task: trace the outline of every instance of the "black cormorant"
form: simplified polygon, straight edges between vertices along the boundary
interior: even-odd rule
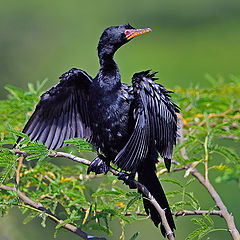
[[[59,83],[43,94],[34,112],[23,130],[31,139],[41,141],[50,149],[57,149],[63,146],[64,140],[77,137],[84,138],[95,146],[98,156],[93,161],[88,170],[97,173],[107,173],[111,161],[124,172],[130,172],[129,178],[124,179],[129,182],[138,172],[138,181],[146,186],[166,213],[167,220],[173,231],[175,226],[169,206],[163,190],[157,177],[155,165],[158,161],[158,153],[163,158],[167,169],[170,170],[173,148],[176,143],[177,131],[177,117],[178,107],[170,101],[169,92],[161,85],[156,83],[155,74],[145,71],[134,74],[132,80],[132,86],[121,83],[120,71],[113,58],[115,53],[121,46],[130,41],[134,37],[151,31],[151,28],[137,29],[128,24],[106,28],[103,32],[98,45],[98,53],[100,64],[100,69],[95,79],[88,75],[85,71],[74,68],[63,74]],[[144,198],[143,202],[146,211],[150,216],[156,226],[162,221],[158,213],[148,200]],[[167,235],[164,228],[161,224],[161,230],[164,236]]]

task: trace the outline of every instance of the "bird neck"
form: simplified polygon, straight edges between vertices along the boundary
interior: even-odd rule
[[[99,54],[100,69],[98,75],[98,82],[101,87],[104,87],[105,90],[107,90],[111,91],[121,86],[121,82],[120,73],[119,69],[116,63],[113,58],[113,54],[108,54],[104,53],[106,54]]]

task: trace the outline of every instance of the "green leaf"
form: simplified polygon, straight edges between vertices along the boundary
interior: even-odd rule
[[[56,229],[54,233],[54,239],[58,237],[57,236],[61,228],[60,229]]]
[[[126,195],[128,197],[141,197],[141,194],[137,192],[127,192]]]
[[[206,235],[214,229],[211,227],[207,227],[206,229],[202,229],[204,230],[199,234],[198,239],[201,239]]]
[[[209,212],[206,216],[205,214],[203,215],[204,217],[208,222],[212,228],[214,227],[214,223],[212,219],[209,215],[211,210],[213,209],[209,210]]]
[[[39,216],[39,213],[37,212],[32,212],[23,220],[23,224],[27,224],[28,223],[32,220],[37,216]]]
[[[209,119],[207,114],[208,113],[204,112],[204,118],[206,122],[207,130],[207,131],[211,130],[210,125]]]
[[[85,140],[86,139],[80,138],[70,138],[72,139],[65,140],[64,143],[67,144],[71,144],[75,145],[78,149],[78,151],[89,151],[94,152],[95,150],[90,143]]]
[[[188,206],[192,206],[191,202],[187,201],[180,201],[178,202],[177,202],[173,205],[176,207],[181,207]]]
[[[67,219],[58,224],[57,225],[55,228],[55,229],[59,229],[60,228],[66,224],[72,222],[72,220],[71,219]]]
[[[20,99],[20,97],[22,97],[24,93],[24,91],[20,89],[13,86],[8,85],[7,84],[4,88],[13,96],[18,99]]]
[[[37,94],[41,93],[39,92],[42,91],[43,87],[44,87],[48,80],[46,77],[40,84],[38,80],[37,83]]]
[[[200,207],[200,205],[197,199],[194,197],[192,192],[190,193],[186,192],[184,193],[187,197],[188,195],[188,199],[189,197],[192,202],[194,204],[192,205],[196,208],[194,209],[199,209]]]
[[[194,218],[190,220],[192,221],[192,222],[199,225],[203,228],[204,228],[204,229],[208,227],[208,225],[203,221],[205,220],[203,220],[199,218],[200,219]]]
[[[101,231],[106,233],[110,235],[112,235],[112,231],[108,228],[104,226],[97,224],[93,224],[89,226],[94,230]]]
[[[206,131],[205,127],[200,126],[196,125],[192,125],[191,128],[201,130],[202,132],[206,134],[207,133],[207,129]]]
[[[137,239],[137,238],[139,234],[139,232],[137,232],[133,234],[129,240],[133,240]]]
[[[16,135],[17,136],[22,137],[29,140],[30,142],[30,138],[25,134],[14,129],[10,128],[9,127],[8,131]]]
[[[213,152],[215,152],[223,156],[231,162],[235,163],[237,163],[235,162],[240,163],[240,157],[233,151],[229,148],[223,146],[215,145],[210,149]]]
[[[174,196],[180,194],[182,194],[182,190],[176,190],[174,191],[164,193],[168,196],[168,197],[172,195]]]
[[[96,197],[108,195],[116,195],[117,196],[121,194],[122,193],[120,193],[116,191],[102,191],[98,192],[94,193],[93,192],[92,197]]]
[[[4,151],[0,152],[0,167],[3,167],[3,169],[0,173],[0,184],[1,184],[9,177],[11,179],[15,173],[16,167],[16,163],[18,159],[18,157],[8,150],[2,150]]]
[[[185,185],[185,187],[189,186],[190,184],[196,181],[196,178],[190,178]]]
[[[133,204],[141,198],[141,196],[139,193],[138,195],[131,199],[127,204],[124,210],[124,212],[128,210]]]
[[[183,188],[183,185],[178,181],[174,179],[166,178],[161,178],[160,181],[163,182],[167,182],[177,185],[182,188]]]
[[[198,235],[202,233],[204,229],[200,228],[195,230],[187,236],[186,240],[190,240],[195,239],[193,238],[200,236]]]
[[[40,158],[42,159],[43,156],[45,159],[46,155],[43,153],[39,153],[37,154],[32,154],[26,157],[26,160],[29,160],[27,161]]]
[[[0,141],[0,145],[10,145],[11,144],[12,145],[16,143],[16,140],[13,138],[6,138],[8,139],[4,139]]]
[[[123,220],[128,223],[130,223],[130,219],[127,219],[129,218],[121,214],[121,212],[119,212],[113,209],[107,208],[106,210],[106,208],[102,210],[102,214],[109,214],[113,216],[116,216],[122,220]]]
[[[24,151],[24,152],[31,153],[39,153],[46,154],[48,153],[48,149],[47,148],[42,142],[37,142],[39,141],[35,142],[35,141],[31,143],[30,142],[28,146],[25,146],[20,149]]]
[[[46,218],[47,218],[46,214],[43,214],[42,217],[42,222],[41,223],[42,227],[44,227],[45,229],[46,225]]]

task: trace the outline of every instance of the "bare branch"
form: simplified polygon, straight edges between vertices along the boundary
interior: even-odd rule
[[[222,214],[222,212],[221,211],[213,210],[209,212],[210,211],[204,210],[195,210],[191,211],[187,210],[183,210],[183,211],[172,212],[172,214],[178,217],[179,216],[183,216],[198,215],[208,214],[211,215],[216,215],[222,217],[223,217]]]
[[[192,169],[192,164],[184,166],[184,168],[179,169],[181,170],[185,169],[186,170],[191,169],[190,173],[207,189],[212,198],[215,202],[217,207],[218,207],[221,212],[222,216],[225,220],[227,224],[228,228],[228,229],[234,240],[238,240],[240,239],[240,235],[235,225],[233,216],[228,211],[222,200],[210,182],[208,178],[208,163],[207,165],[208,159],[208,155],[206,143],[207,140],[205,138],[205,146],[204,144],[205,152],[205,179],[203,176],[194,166]],[[185,148],[181,148],[183,149],[181,152],[182,156],[184,159],[188,159],[188,157],[186,154]],[[180,139],[180,143],[183,143],[183,134],[181,134]],[[183,129],[184,122],[180,121],[181,129]],[[229,112],[225,112],[224,114],[228,113]]]
[[[14,187],[4,186],[6,185],[0,185],[0,189],[9,190],[7,191],[12,191],[16,192],[18,196],[24,203],[25,204],[30,206],[36,210],[40,212],[44,212],[49,218],[58,224],[62,223],[63,221],[56,216],[50,211],[45,208],[41,203],[37,203],[30,199],[23,193]],[[71,224],[66,224],[61,227],[81,237],[82,239],[87,240],[91,239],[92,240],[107,240],[104,238],[100,238],[89,235],[81,230],[81,229]]]
[[[207,210],[183,210],[181,211],[174,211],[170,212],[173,213],[171,214],[177,217],[182,216],[187,216],[200,215],[207,214],[212,215],[216,215],[220,217],[223,217],[221,211],[215,210],[210,211],[210,212]],[[126,212],[121,212],[122,215],[127,216],[131,216],[133,213],[133,212],[128,211]],[[145,213],[138,212],[134,212],[134,215],[135,214],[139,216],[143,216],[147,217],[148,215]],[[60,191],[64,194],[64,198],[70,202],[72,202],[72,200],[62,191]],[[89,208],[83,207],[82,206],[82,211],[87,211],[88,209]],[[103,211],[101,210],[96,210],[97,213],[101,213]],[[77,203],[73,205],[76,206],[80,206]]]
[[[170,212],[173,213],[171,214],[177,217],[182,216],[187,216],[200,215],[207,214],[212,215],[216,215],[222,217],[223,217],[221,211],[215,210],[210,211],[210,212],[207,210],[184,210],[182,211],[174,211]],[[134,212],[135,215],[142,216],[149,216],[146,213]],[[122,215],[127,216],[131,216],[133,213],[133,212],[121,212]],[[83,212],[88,210],[88,208],[82,207]],[[102,210],[96,210],[97,213],[101,213]]]
[[[220,210],[222,214],[222,215],[226,222],[228,227],[228,229],[234,240],[238,240],[240,239],[240,235],[235,225],[234,221],[234,217],[228,211],[222,200],[214,188],[211,184],[209,180],[205,180],[203,176],[195,169],[194,168],[191,172],[192,175],[196,178],[197,178],[200,183],[207,189],[211,196],[214,201],[215,201],[216,205]]]
[[[20,177],[20,170],[22,166],[22,161],[23,163],[24,156],[20,156],[22,157],[19,157],[19,162],[18,166],[16,170],[16,181],[17,185],[19,185]]]
[[[162,225],[164,226],[168,239],[173,240],[174,240],[174,234],[170,227],[166,218],[164,209],[162,209],[155,199],[145,186],[140,183],[136,181],[134,181],[134,183],[141,192],[143,192],[146,197],[147,197],[158,212],[160,216],[162,221]]]

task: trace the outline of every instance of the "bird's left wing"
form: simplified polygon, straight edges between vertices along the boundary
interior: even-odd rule
[[[150,145],[155,145],[156,149],[164,159],[167,169],[170,169],[173,147],[176,143],[177,131],[177,117],[176,112],[179,112],[178,107],[170,101],[169,91],[159,84],[155,83],[156,78],[154,78],[154,74],[150,74],[150,71],[146,71],[134,74],[132,81],[133,83],[134,104],[133,109],[133,116],[135,123],[133,132],[130,138],[124,147],[115,158],[115,162],[122,170],[131,171],[147,156],[149,148],[153,147]]]
[[[62,147],[65,140],[71,138],[78,137],[90,139],[91,135],[91,132],[88,111],[88,90],[92,82],[92,78],[87,73],[82,70],[73,68],[60,77],[61,81],[56,85],[42,95],[41,99],[37,105],[35,110],[23,130],[23,132],[29,136],[31,140],[37,140],[43,143],[50,149],[56,149]],[[22,139],[23,138],[18,138],[17,145]]]

